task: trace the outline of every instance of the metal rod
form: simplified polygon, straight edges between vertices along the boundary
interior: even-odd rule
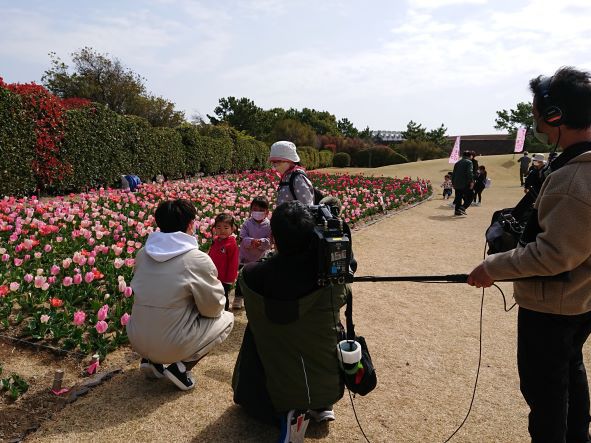
[[[468,274],[449,274],[447,275],[433,275],[387,276],[353,276],[353,282],[429,282],[467,283]],[[518,278],[502,280],[496,280],[502,282],[531,281],[560,281],[565,282],[570,280],[570,272],[565,272],[554,276],[537,276],[522,278]]]

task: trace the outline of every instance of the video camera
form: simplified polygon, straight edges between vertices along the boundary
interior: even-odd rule
[[[350,231],[343,219],[338,216],[339,211],[338,208],[322,204],[308,207],[314,216],[316,225],[314,231],[317,240],[318,274],[318,282],[319,286],[325,286],[333,284],[341,284],[353,282],[353,273],[351,269],[352,251]]]

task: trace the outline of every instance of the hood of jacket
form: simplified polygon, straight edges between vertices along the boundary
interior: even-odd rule
[[[150,234],[146,243],[145,248],[146,253],[153,259],[159,262],[167,261],[198,247],[197,239],[183,232],[164,233],[159,231],[157,231]]]

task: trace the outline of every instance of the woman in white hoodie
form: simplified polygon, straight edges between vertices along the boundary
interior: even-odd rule
[[[137,252],[134,276],[131,283],[135,295],[131,318],[126,327],[132,348],[142,356],[140,368],[149,376],[159,378],[166,377],[182,390],[192,389],[195,383],[189,370],[216,345],[224,341],[233,327],[234,315],[224,310],[225,299],[223,286],[217,278],[217,271],[210,257],[199,250],[194,228],[196,213],[194,205],[189,200],[180,199],[160,203],[155,213],[156,224],[161,230],[150,234],[145,246]]]

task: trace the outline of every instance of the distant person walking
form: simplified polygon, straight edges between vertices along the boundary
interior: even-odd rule
[[[524,186],[524,180],[527,176],[528,175],[529,167],[531,162],[531,158],[528,156],[528,152],[524,151],[522,157],[517,160],[517,161],[520,165],[520,171],[519,169],[520,178],[520,182],[521,186]]]
[[[474,206],[480,206],[482,202],[482,193],[486,186],[487,176],[487,172],[485,166],[481,164],[478,169],[474,182]]]
[[[454,201],[455,211],[454,215],[459,216],[466,215],[466,210],[471,204],[473,197],[474,176],[473,175],[473,164],[470,159],[471,155],[471,151],[464,151],[462,157],[454,166],[452,177],[452,183],[455,190],[455,197]]]

